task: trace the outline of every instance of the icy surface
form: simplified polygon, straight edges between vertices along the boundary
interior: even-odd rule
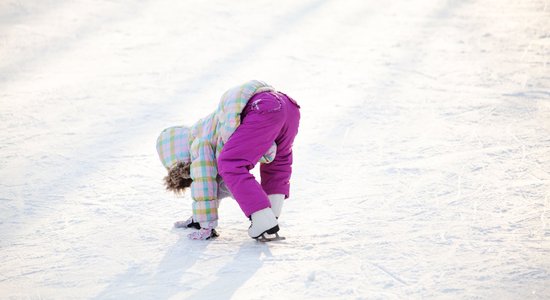
[[[527,299],[550,298],[550,9],[547,0],[294,1],[223,1],[169,0],[117,1],[5,0],[0,2],[0,298],[5,299],[311,299],[462,298]],[[222,202],[218,240],[205,242],[189,241],[184,230],[172,228],[173,222],[189,217],[191,199],[167,194],[160,183],[164,172],[153,147],[157,135],[164,127],[191,123],[214,109],[223,90],[250,79],[262,79],[293,96],[302,106],[302,124],[296,144],[291,199],[286,202],[280,222],[285,241],[262,245],[247,237],[248,221],[231,198]]]

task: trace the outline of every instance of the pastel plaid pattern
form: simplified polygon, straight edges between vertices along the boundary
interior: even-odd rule
[[[195,123],[190,129],[190,135],[192,140],[198,138],[208,140],[215,150],[216,157],[218,157],[222,150],[224,145],[240,124],[241,118],[241,114],[249,100],[254,94],[265,91],[271,91],[274,89],[264,82],[253,80],[230,89],[223,94],[216,111]],[[276,144],[274,143],[260,160],[260,163],[268,163],[274,160],[276,153]]]
[[[163,130],[157,139],[157,145],[156,143],[157,152],[161,161],[166,168],[172,167],[176,162],[180,161],[189,162],[189,138],[188,140],[189,129],[182,126],[174,126]]]
[[[266,91],[271,91],[274,89],[264,82],[255,80],[253,80],[230,89],[223,94],[218,108],[215,113],[216,117],[219,122],[217,126],[218,132],[224,144],[237,128],[240,124],[240,116],[248,101],[254,94]]]
[[[189,128],[178,126],[168,128],[163,131],[157,140],[157,150],[164,167],[169,168],[178,161],[191,162],[191,177],[193,181],[191,185],[191,195],[194,201],[193,206],[193,219],[197,222],[209,222],[217,220],[219,203],[218,196],[218,182],[217,159],[224,145],[240,124],[242,112],[250,98],[256,93],[274,90],[271,86],[261,81],[253,80],[230,89],[223,94],[215,112],[201,119]],[[274,160],[276,153],[276,146],[274,142],[267,153],[260,159],[260,163],[268,163]]]
[[[216,158],[210,142],[200,139],[195,139],[191,148],[191,156],[192,160],[191,167],[191,177],[193,181],[191,185],[191,195],[194,200],[193,207],[193,214],[195,222],[205,222],[219,219],[217,211],[219,203],[217,196],[218,183],[216,179],[218,174],[217,167]]]
[[[218,220],[218,214],[219,200],[213,200],[209,201],[194,201],[192,205],[193,213],[193,221],[202,223],[214,221]]]

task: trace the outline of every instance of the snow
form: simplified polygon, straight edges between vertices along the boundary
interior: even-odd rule
[[[0,299],[350,299],[454,298],[550,299],[550,9],[548,0],[470,1],[447,0],[333,1],[323,0],[283,1],[112,0],[87,1],[7,0],[0,2]],[[164,191],[161,180],[165,172],[156,155],[154,143],[162,128],[179,124],[189,124],[213,110],[224,90],[249,79],[263,79],[296,99],[302,106],[301,128],[296,142],[291,197],[286,203],[279,223],[286,240],[263,245],[247,237],[248,222],[232,198],[222,201],[218,239],[211,241],[187,240],[188,231],[172,228],[173,222],[190,216],[190,196],[176,197]]]

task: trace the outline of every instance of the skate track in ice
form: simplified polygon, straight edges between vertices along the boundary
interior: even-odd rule
[[[326,1],[201,1],[185,0],[101,1],[7,0],[0,2],[0,299],[397,299],[443,298],[546,299],[550,298],[550,11],[548,0],[515,0]],[[250,79],[262,79],[293,96],[302,106],[302,124],[296,143],[291,199],[286,202],[280,222],[284,242],[259,244],[247,237],[248,222],[231,198],[221,202],[219,238],[208,242],[189,241],[184,230],[172,230],[172,222],[189,217],[191,199],[165,193],[161,180],[165,173],[155,153],[154,142],[161,129],[177,124],[189,124],[213,110],[224,89]]]

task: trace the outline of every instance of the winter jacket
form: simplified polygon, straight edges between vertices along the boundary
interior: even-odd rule
[[[221,197],[227,194],[227,190],[218,174],[217,167],[217,159],[224,145],[235,131],[240,124],[242,112],[247,103],[254,94],[266,91],[273,91],[272,87],[261,81],[253,80],[230,89],[223,94],[216,111],[201,119],[189,128],[180,126],[172,127],[163,130],[157,141],[157,151],[162,162],[168,170],[179,161],[191,163],[190,170],[192,180],[191,189],[191,196],[193,200],[193,219],[202,225],[211,222],[217,223],[218,215],[217,211]],[[270,163],[276,156],[276,144],[274,143],[261,159],[260,163]]]

